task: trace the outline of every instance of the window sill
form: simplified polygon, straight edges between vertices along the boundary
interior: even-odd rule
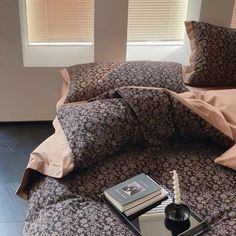
[[[183,40],[181,41],[165,41],[149,42],[129,42],[128,41],[127,46],[179,46],[183,45]]]
[[[78,64],[89,63],[94,61],[94,48],[93,44],[87,45],[41,45],[26,45],[23,47],[24,67],[63,67],[71,65]],[[127,43],[127,53],[126,60],[160,60],[164,61],[168,60],[173,61],[180,61],[181,63],[181,58],[176,59],[176,54],[183,46],[183,42],[162,42],[148,43]]]
[[[91,46],[94,44],[91,42],[32,42],[28,44],[30,45],[28,46]]]
[[[126,60],[132,61],[135,60],[142,60],[163,61],[170,61],[182,63],[185,63],[186,59],[186,53],[184,53],[184,44],[181,42],[182,43],[173,45],[175,44],[167,45],[169,44],[161,45],[151,45],[153,46],[147,45],[127,45]]]
[[[27,67],[63,67],[75,64],[89,63],[94,61],[94,49],[93,45],[23,45],[23,52],[24,66]]]

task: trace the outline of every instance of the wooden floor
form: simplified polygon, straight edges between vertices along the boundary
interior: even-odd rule
[[[6,125],[0,124],[0,236],[22,236],[22,232],[27,210],[27,205],[25,202],[15,195],[16,189],[17,189],[22,177],[23,171],[28,161],[29,155],[42,141],[52,134],[54,130],[50,124],[41,123],[43,124],[20,124]]]

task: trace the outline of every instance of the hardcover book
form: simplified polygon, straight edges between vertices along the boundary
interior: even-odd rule
[[[166,196],[166,194],[162,192],[162,187],[148,176],[142,173],[125,181],[106,190],[104,192],[105,197],[118,209],[122,212],[124,212],[130,209],[136,207],[138,211],[139,209],[138,205],[143,206],[141,205],[147,206],[153,203],[153,201],[157,201]],[[129,212],[134,212],[133,210]],[[150,204],[149,202],[150,199]]]

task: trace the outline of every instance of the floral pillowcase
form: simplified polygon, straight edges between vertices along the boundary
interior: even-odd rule
[[[236,31],[232,29],[214,25],[208,23],[191,21],[187,21],[185,24],[188,36],[190,40],[191,47],[192,53],[190,59],[190,65],[186,66],[183,66],[183,79],[185,84],[192,86],[204,87],[217,86],[236,86]]]
[[[64,78],[64,83],[66,80],[66,87],[63,93],[63,98],[60,102],[60,105],[73,102],[85,101],[100,95],[110,90],[125,86],[134,86],[157,87],[166,88],[179,93],[188,91],[188,90],[182,81],[182,68],[179,63],[169,62],[139,61],[131,61],[127,62],[107,62],[91,63],[71,66],[66,68],[61,71]]]

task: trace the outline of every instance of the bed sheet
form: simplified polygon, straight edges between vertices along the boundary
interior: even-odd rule
[[[170,171],[176,169],[179,174],[183,201],[204,218],[207,218],[211,226],[210,230],[203,235],[216,235],[222,236],[231,235],[236,235],[236,203],[235,199],[236,193],[236,172],[214,163],[213,159],[226,150],[207,139],[206,140],[187,142],[177,140],[169,145],[167,149],[161,151],[153,147],[146,148],[132,147],[122,149],[111,158],[95,166],[89,171],[81,173],[73,172],[67,176],[61,179],[46,177],[37,182],[37,183],[30,192],[29,207],[29,211],[24,230],[24,234],[28,236],[33,235],[109,235],[129,236],[133,234],[107,206],[98,200],[98,194],[102,193],[105,189],[114,185],[141,172],[151,175],[167,187],[172,189],[172,181]]]

